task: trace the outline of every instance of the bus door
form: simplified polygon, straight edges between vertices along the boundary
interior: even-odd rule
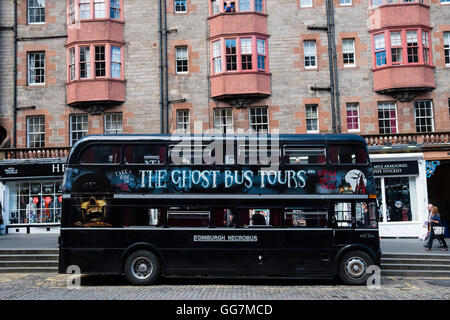
[[[352,220],[352,201],[343,201],[341,202],[335,202],[334,207],[334,213],[332,217],[332,225],[334,226],[333,233],[333,245],[341,245],[352,244],[354,240],[354,232]]]

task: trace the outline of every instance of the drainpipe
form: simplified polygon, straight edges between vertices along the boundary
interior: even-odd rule
[[[332,42],[333,59],[334,89],[335,96],[336,126],[336,133],[341,133],[341,124],[340,105],[339,82],[338,77],[337,60],[335,40],[335,34],[334,11],[333,0],[328,0],[330,4],[330,14],[329,14],[331,22]]]
[[[332,39],[333,34],[331,29],[333,28],[332,23],[331,14],[332,16],[332,0],[326,0],[327,27],[328,48],[329,64],[330,82],[331,102],[332,124],[332,133],[337,133],[336,126],[336,121],[335,98],[335,79],[334,70],[335,72],[334,65],[334,54],[333,50],[334,46],[332,46],[332,41],[334,44],[334,38]]]
[[[164,13],[164,55],[165,55],[164,59],[165,77],[165,101],[164,101],[166,112],[166,125],[165,129],[167,134],[169,134],[169,111],[168,90],[168,62],[167,57],[168,53],[167,32],[167,11],[166,0],[162,0],[164,1],[164,9],[163,7]]]
[[[158,5],[159,13],[159,24],[158,28],[159,48],[159,71],[160,75],[159,79],[160,91],[160,133],[163,134],[165,133],[164,124],[164,116],[163,89],[163,50],[162,45],[163,47],[162,40],[162,0],[159,0],[159,7]]]
[[[14,0],[14,52],[13,75],[13,115],[13,148],[16,148],[17,144],[17,88],[17,0]]]

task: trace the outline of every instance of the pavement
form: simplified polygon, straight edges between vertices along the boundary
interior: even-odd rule
[[[58,249],[58,240],[59,234],[55,233],[47,234],[10,234],[0,235],[0,249]],[[394,239],[392,238],[382,238],[381,243],[382,253],[399,253],[420,254],[425,253],[423,245],[425,243],[417,239],[403,238]],[[442,252],[438,247],[438,241],[435,239],[434,244],[433,251],[426,254],[450,254],[450,251]],[[446,239],[447,244],[450,245],[450,239]]]
[[[265,300],[264,304],[274,304],[274,310],[280,310],[275,301],[302,300],[398,300],[450,300],[450,278],[423,279],[382,276],[378,288],[363,286],[348,286],[334,280],[258,279],[184,279],[162,278],[155,285],[142,287],[130,285],[123,276],[93,275],[82,275],[76,280],[73,275],[37,273],[0,273],[0,301],[39,300],[128,300],[163,301],[184,300],[179,303],[175,302],[166,312],[174,314],[187,300],[216,301],[220,304],[231,305],[231,300],[246,300],[260,301]],[[21,248],[36,248],[57,249],[58,234],[10,234],[0,236],[0,249]],[[417,239],[382,239],[381,242],[384,253],[423,253],[423,243]],[[218,306],[215,312],[220,312],[222,306]],[[156,304],[162,306],[166,308],[164,304]]]

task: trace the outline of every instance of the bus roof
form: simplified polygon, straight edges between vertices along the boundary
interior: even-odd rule
[[[154,141],[178,142],[186,139],[207,141],[209,139],[216,139],[220,138],[224,139],[236,139],[265,137],[263,136],[244,134],[227,135],[219,134],[207,134],[203,135],[197,134],[184,135],[168,134],[116,134],[112,135],[89,135],[84,137],[77,141],[73,147],[73,149],[87,143],[96,142],[122,142],[127,143],[131,142]],[[293,143],[297,142],[304,143],[360,143],[365,144],[366,142],[361,136],[354,134],[284,134],[276,135],[268,134],[267,139],[278,137],[282,143]]]

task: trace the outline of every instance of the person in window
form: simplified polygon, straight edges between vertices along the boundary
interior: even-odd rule
[[[430,217],[429,224],[429,231],[430,233],[428,243],[426,249],[426,251],[431,251],[433,243],[435,237],[441,240],[443,247],[442,251],[448,251],[448,248],[445,239],[443,235],[436,235],[435,236],[433,227],[441,226],[442,225],[441,220],[442,222],[438,209],[435,205],[432,210],[432,216]]]
[[[228,1],[225,2],[224,11],[227,12],[234,12],[235,10],[234,6],[234,2]]]
[[[264,216],[257,211],[252,215],[252,225],[266,225],[266,220]]]
[[[368,208],[367,203],[363,202],[362,205],[362,210],[363,222],[364,226],[369,227],[371,226],[370,221],[370,214]]]

